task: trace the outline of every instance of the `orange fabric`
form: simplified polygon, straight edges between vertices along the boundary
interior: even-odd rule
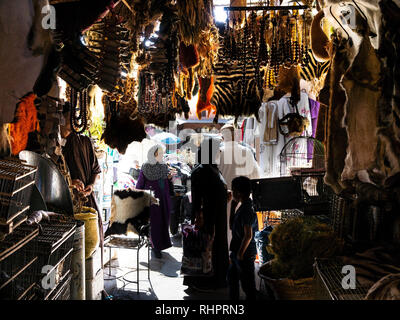
[[[212,110],[216,112],[216,108],[215,106],[211,104],[211,100],[214,90],[214,77],[208,78],[203,78],[199,77],[200,92],[199,95],[198,101],[196,107],[196,112],[198,119],[201,119],[201,113],[206,110],[207,111],[209,116]]]
[[[28,140],[28,135],[29,133],[38,129],[37,110],[33,100],[37,99],[35,94],[31,93],[21,99],[17,106],[15,117],[16,117],[16,122],[10,123],[9,126],[9,134],[11,138],[11,150],[13,155],[18,155],[18,153],[26,148]]]

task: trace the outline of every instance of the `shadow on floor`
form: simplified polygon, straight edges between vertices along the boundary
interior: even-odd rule
[[[156,258],[153,254],[151,255],[150,264],[150,270],[159,272],[168,277],[179,277],[180,274],[181,262],[176,260],[172,255],[166,252],[162,252],[162,258],[160,259]],[[144,267],[147,268],[148,265],[147,262],[140,262],[139,264]]]
[[[139,269],[140,273],[139,282],[139,293],[137,290],[137,284],[134,282],[137,281],[136,269],[132,268],[121,267],[118,260],[111,260],[111,274],[110,271],[110,266],[108,263],[104,270],[104,288],[107,293],[112,296],[112,300],[158,300],[151,283],[151,281],[148,281],[147,276],[144,276],[143,269]]]

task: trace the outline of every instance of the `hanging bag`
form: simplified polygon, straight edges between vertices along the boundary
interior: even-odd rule
[[[286,137],[297,137],[302,136],[303,133],[307,128],[310,124],[309,120],[305,117],[301,116],[299,112],[298,113],[297,103],[293,103],[295,107],[296,112],[286,114],[283,118],[278,120],[278,124],[279,130],[282,135]]]
[[[214,234],[210,235],[202,231],[198,226],[186,223],[182,224],[183,246],[183,253],[181,271],[181,275],[192,276],[213,276],[212,257],[212,250],[214,238]]]

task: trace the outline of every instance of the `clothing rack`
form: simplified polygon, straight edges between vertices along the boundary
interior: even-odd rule
[[[246,6],[228,7],[224,7],[224,10],[229,11],[273,11],[294,10],[302,10],[309,9],[309,7],[305,5],[302,5],[298,6]]]

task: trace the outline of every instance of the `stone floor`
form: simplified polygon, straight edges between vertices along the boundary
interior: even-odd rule
[[[108,264],[104,269],[104,286],[107,293],[113,296],[113,300],[228,300],[228,293],[227,289],[223,289],[210,292],[190,292],[183,284],[183,277],[180,272],[182,253],[181,237],[171,237],[173,247],[163,251],[163,255],[161,259],[157,259],[150,252],[150,282],[147,278],[148,273],[147,266],[147,248],[143,247],[139,252],[139,295],[137,291],[136,283],[131,283],[136,280],[136,257],[137,251],[128,249],[117,249],[117,259],[113,259],[111,263],[111,276]]]

